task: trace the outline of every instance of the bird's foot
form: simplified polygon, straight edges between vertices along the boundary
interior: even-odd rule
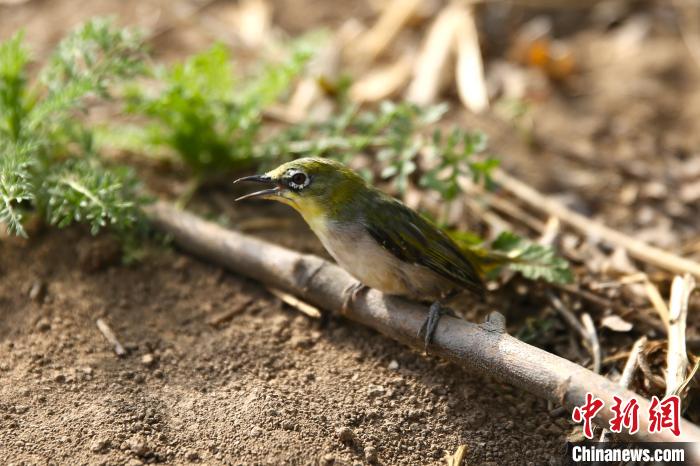
[[[428,352],[428,348],[432,341],[440,319],[444,315],[449,315],[455,317],[455,313],[449,308],[444,306],[439,302],[435,302],[430,306],[428,315],[426,319],[419,330],[418,335],[419,337],[423,336],[424,340],[424,348],[426,353]]]
[[[359,293],[369,288],[367,286],[358,281],[350,285],[344,289],[343,293],[344,297],[343,302],[341,309],[341,314],[346,314],[349,309],[351,304],[356,300]]]
[[[506,320],[504,315],[497,311],[492,311],[487,317],[486,321],[478,325],[483,329],[490,332],[503,334],[506,333]]]

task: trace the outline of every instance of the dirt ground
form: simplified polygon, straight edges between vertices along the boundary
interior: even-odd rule
[[[28,240],[0,240],[0,457],[7,464],[190,464],[444,464],[443,456],[466,444],[468,464],[561,464],[571,426],[566,415],[530,395],[412,351],[356,324],[343,320],[317,321],[286,307],[261,285],[197,261],[167,247],[154,247],[140,263],[123,265],[111,240],[75,228],[64,231],[38,231]],[[700,195],[691,190],[700,178],[697,123],[700,99],[697,68],[668,24],[660,22],[632,56],[615,55],[616,32],[581,32],[570,39],[584,70],[566,89],[555,89],[532,110],[536,122],[529,145],[513,127],[493,117],[455,116],[463,125],[484,129],[507,170],[589,215],[660,246],[697,258],[699,250]],[[169,2],[39,0],[16,6],[0,6],[0,39],[24,25],[39,61],[66,29],[94,14],[119,13],[120,21],[159,30],[187,13],[188,2]],[[275,21],[292,34],[320,25],[336,26],[342,17],[366,15],[364,4],[334,8],[307,8],[323,2],[275,1]],[[205,20],[187,21],[158,35],[152,46],[159,59],[171,60],[202,49],[213,41]],[[306,251],[322,253],[319,243],[290,213],[291,230],[302,234],[268,233],[266,238]],[[129,352],[124,358],[117,357],[94,323],[99,317],[108,322]],[[227,193],[205,194],[195,201],[231,213]],[[205,15],[213,16],[228,2],[217,2]],[[614,288],[607,297],[622,299]]]
[[[425,358],[377,334],[346,321],[332,320],[325,326],[286,307],[256,284],[176,253],[159,251],[134,268],[111,263],[104,241],[72,231],[37,235],[30,242],[0,242],[0,306],[4,313],[0,325],[0,456],[15,464],[136,464],[140,462],[258,464],[357,464],[376,459],[382,464],[441,464],[443,456],[461,444],[468,444],[470,464],[540,464],[542,458],[561,458],[568,420],[548,415],[547,403],[505,385],[493,383],[434,359]],[[97,317],[106,319],[130,353],[119,359],[95,326]],[[215,326],[221,313],[239,312]]]

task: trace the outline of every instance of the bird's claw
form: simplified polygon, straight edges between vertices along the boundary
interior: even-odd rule
[[[350,285],[344,289],[343,293],[344,297],[343,302],[341,309],[341,314],[346,314],[349,309],[351,304],[356,300],[359,293],[364,290],[368,288],[367,286],[358,281]]]
[[[424,342],[424,349],[427,355],[429,345],[431,344],[440,319],[444,315],[456,316],[450,308],[444,306],[439,302],[435,302],[430,306],[428,315],[418,332],[418,337],[423,336]]]

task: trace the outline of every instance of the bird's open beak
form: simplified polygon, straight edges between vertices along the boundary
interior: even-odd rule
[[[280,194],[280,189],[278,185],[271,188],[262,190],[245,195],[234,200],[237,201],[254,198],[269,199]],[[234,184],[243,181],[250,181],[267,184],[277,184],[270,176],[264,175],[252,175],[235,180]]]

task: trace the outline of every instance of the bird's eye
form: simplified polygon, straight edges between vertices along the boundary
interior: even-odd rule
[[[306,174],[302,172],[296,172],[291,176],[289,185],[294,189],[301,189],[310,183]]]

